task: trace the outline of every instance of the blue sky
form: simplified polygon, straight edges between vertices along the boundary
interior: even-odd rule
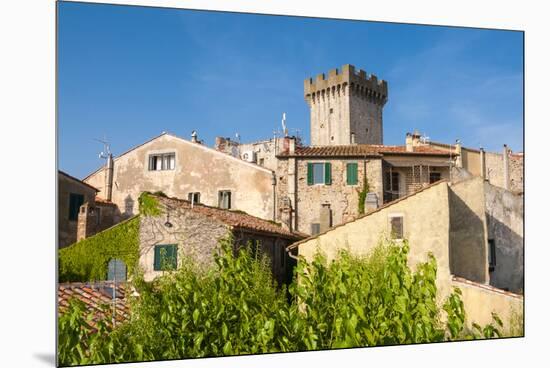
[[[506,143],[515,151],[523,151],[523,34],[519,32],[318,19],[73,3],[60,3],[58,21],[58,134],[59,168],[81,179],[103,164],[98,155],[103,146],[93,139],[106,136],[111,143],[111,150],[116,155],[165,131],[187,138],[194,128],[209,147],[213,145],[215,136],[235,137],[238,132],[243,142],[269,138],[280,125],[281,115],[286,111],[288,127],[300,130],[307,144],[309,140],[309,112],[303,97],[303,80],[345,64],[351,64],[388,81],[389,99],[384,109],[384,144],[404,144],[405,133],[416,129],[435,141],[452,142],[459,138],[465,146],[497,151]]]

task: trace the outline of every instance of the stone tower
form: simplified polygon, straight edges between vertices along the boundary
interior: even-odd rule
[[[335,69],[329,71],[328,78],[325,78],[325,74],[319,74],[315,80],[309,78],[304,81],[304,96],[310,108],[310,145],[314,146],[323,145],[378,144],[383,144],[383,134],[382,113],[383,107],[387,100],[388,94],[387,82],[383,80],[379,81],[375,75],[367,75],[365,71],[361,70],[356,71],[354,66],[348,64],[343,66],[341,70]]]

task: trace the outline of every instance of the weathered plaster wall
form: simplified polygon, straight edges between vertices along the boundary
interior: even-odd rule
[[[524,273],[523,264],[524,260],[523,255],[524,251],[523,236],[523,197],[485,182],[485,194],[488,238],[495,240],[496,254],[496,265],[494,269],[490,274],[490,284],[498,288],[505,289],[515,292],[522,292],[524,287]]]
[[[239,159],[203,146],[171,135],[165,134],[115,159],[114,166],[113,202],[119,206],[123,219],[137,213],[139,194],[144,191],[162,191],[167,195],[187,200],[189,192],[201,192],[201,203],[213,206],[218,206],[218,190],[230,190],[232,194],[232,209],[238,209],[263,219],[272,219],[274,202],[271,171],[253,164],[247,163]],[[150,154],[175,152],[175,170],[148,171],[148,159]],[[104,183],[104,174],[101,170],[87,178],[86,182],[103,191]]]
[[[298,252],[308,260],[312,260],[318,249],[325,253],[329,260],[334,258],[340,249],[349,249],[352,253],[360,255],[368,254],[382,239],[390,234],[390,216],[396,215],[403,216],[403,224],[404,236],[409,242],[410,246],[409,263],[411,267],[427,260],[428,252],[432,252],[436,258],[438,267],[437,282],[441,295],[447,295],[450,289],[449,250],[449,233],[448,188],[447,183],[442,182],[415,194],[407,198],[392,204],[357,220],[335,228],[317,237],[299,244]]]
[[[62,174],[58,174],[58,244],[59,248],[65,247],[77,241],[77,231],[78,219],[74,220],[69,220],[69,209],[70,193],[81,194],[84,196],[84,203],[94,203],[96,193],[94,189],[87,186]]]
[[[492,184],[500,187],[504,187],[504,167],[503,158],[502,154],[490,152],[485,152],[486,168],[486,177],[488,181]]]
[[[508,331],[510,328],[510,322],[514,313],[521,316],[523,315],[523,306],[524,300],[522,296],[493,289],[484,285],[477,285],[467,281],[452,280],[452,286],[460,289],[462,293],[462,300],[464,304],[466,316],[466,322],[468,326],[473,322],[483,326],[492,322],[491,312],[496,312],[503,323],[503,331]]]
[[[296,212],[297,230],[311,235],[311,223],[320,223],[321,217],[321,210],[323,205],[330,205],[332,221],[332,226],[351,220],[358,215],[358,209],[359,191],[361,191],[366,166],[367,177],[371,191],[377,194],[380,205],[382,201],[382,164],[380,159],[367,160],[365,164],[364,160],[353,159],[296,159],[297,173],[296,177],[297,195]],[[331,162],[332,183],[328,185],[323,184],[307,185],[307,163],[322,163]],[[347,185],[346,178],[346,165],[351,162],[358,163],[358,185]]]
[[[452,274],[481,283],[486,283],[489,279],[488,269],[487,238],[487,229],[485,215],[484,181],[479,177],[474,177],[468,180],[452,184],[449,193],[450,215],[449,219],[450,225],[450,240],[449,244],[450,254],[450,269]]]
[[[480,152],[476,150],[471,150],[466,148],[462,148],[461,150],[462,162],[462,166],[472,174],[476,176],[481,176],[481,166],[480,168],[481,161],[480,156]]]

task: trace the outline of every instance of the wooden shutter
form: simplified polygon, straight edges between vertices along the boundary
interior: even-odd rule
[[[307,184],[309,185],[313,185],[313,164],[311,163],[307,163]]]
[[[154,251],[154,270],[156,271],[160,271],[161,269],[161,252],[162,246],[155,246]]]
[[[347,185],[356,185],[358,181],[358,164],[356,163],[349,163],[348,162],[346,171],[347,175]]]
[[[331,163],[327,162],[326,164],[325,162],[325,185],[331,185]]]

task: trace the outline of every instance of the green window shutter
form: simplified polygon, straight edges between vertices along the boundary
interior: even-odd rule
[[[346,171],[347,175],[347,185],[356,185],[358,182],[358,164],[356,163],[349,163],[348,162]]]
[[[313,185],[313,164],[311,163],[307,163],[307,184],[309,185]]]
[[[177,269],[177,245],[172,244],[170,245],[159,245],[155,246],[154,251],[154,271],[160,271],[168,269]]]
[[[170,251],[166,253],[168,253],[169,261],[172,269],[177,269],[177,246],[175,245],[171,245],[169,246],[168,246]]]
[[[326,164],[325,162],[325,184],[327,185],[331,185],[331,163],[327,162]]]
[[[155,246],[154,251],[154,270],[156,271],[160,271],[161,269],[161,251],[162,247],[160,246]]]

